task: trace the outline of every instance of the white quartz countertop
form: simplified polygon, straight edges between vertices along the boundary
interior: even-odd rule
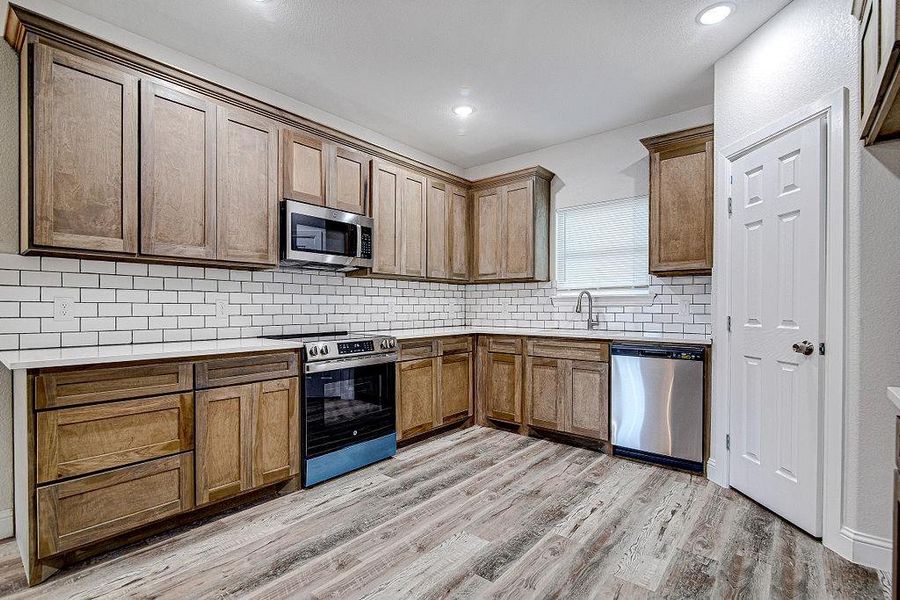
[[[222,355],[261,351],[296,349],[303,347],[301,342],[286,340],[274,340],[259,338],[243,338],[237,339],[120,345],[56,348],[10,351],[0,352],[0,362],[11,370],[102,364],[144,360],[152,360]]]
[[[888,398],[892,403],[897,411],[900,412],[900,387],[890,387],[886,389]]]
[[[370,333],[394,336],[401,340],[428,337],[438,337],[456,335],[464,335],[483,334],[542,337],[608,340],[608,341],[678,343],[693,345],[711,345],[711,338],[701,335],[691,335],[658,333],[627,333],[581,329],[551,329],[465,326],[463,327],[451,327],[387,330],[378,331]]]

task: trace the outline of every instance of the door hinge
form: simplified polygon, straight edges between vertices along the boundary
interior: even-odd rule
[[[727,316],[727,331],[730,332],[731,332],[732,328],[732,318],[731,316]]]
[[[732,217],[733,213],[733,202],[732,197],[728,197],[728,204],[727,208],[729,217]]]
[[[819,354],[821,355],[825,355],[825,343],[823,342],[819,344]]]
[[[730,450],[730,434],[726,434],[726,450]]]

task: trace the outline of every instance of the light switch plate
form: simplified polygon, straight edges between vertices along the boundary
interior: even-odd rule
[[[58,296],[53,300],[53,321],[60,323],[72,322],[74,319],[74,302],[72,298],[68,297]]]

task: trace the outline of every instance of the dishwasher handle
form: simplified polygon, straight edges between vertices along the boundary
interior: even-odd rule
[[[613,355],[681,360],[687,360],[702,361],[704,357],[704,348],[695,346],[669,346],[613,344],[609,352]]]

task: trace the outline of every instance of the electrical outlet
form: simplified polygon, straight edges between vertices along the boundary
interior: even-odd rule
[[[678,305],[679,315],[683,316],[687,316],[689,314],[690,306],[690,302],[687,300],[679,300]]]
[[[55,297],[53,303],[53,320],[59,323],[74,321],[74,302],[72,298],[66,297]]]
[[[225,300],[217,300],[215,303],[215,308],[216,318],[222,319],[227,318],[229,310],[229,303]]]

